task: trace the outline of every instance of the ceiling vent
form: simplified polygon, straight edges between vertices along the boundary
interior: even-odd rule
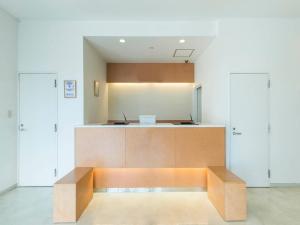
[[[191,57],[193,53],[195,50],[196,49],[176,49],[174,53],[173,57],[182,57],[186,58],[187,57]]]

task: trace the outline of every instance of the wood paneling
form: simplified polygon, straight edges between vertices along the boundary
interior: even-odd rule
[[[125,167],[130,168],[170,168],[175,167],[175,130],[172,128],[126,128],[126,146]]]
[[[77,128],[76,133],[75,148],[76,166],[80,167],[119,168],[123,167],[132,168],[204,168],[208,166],[225,166],[225,129],[216,127],[212,128],[118,128],[98,127],[100,128]]]
[[[64,177],[55,183],[54,187],[53,198],[53,222],[57,223],[76,222],[79,218],[91,200],[93,196],[93,168],[76,168]]]
[[[164,187],[168,188],[173,187],[177,187],[188,188],[186,187],[205,188],[206,186],[206,168],[118,168],[94,168],[94,188],[141,188]]]
[[[77,167],[86,167],[84,166],[93,167],[124,167],[125,159],[125,128],[103,128],[76,128],[75,133],[75,158]]]
[[[194,64],[178,63],[107,63],[107,83],[138,83],[140,82],[154,83],[194,83]]]
[[[197,187],[206,188],[207,186],[207,169],[205,168],[174,168],[175,183],[174,184],[175,187]]]
[[[176,167],[183,168],[195,167],[196,168],[203,168],[209,166],[225,166],[225,128],[176,128],[175,136],[176,144],[175,146],[176,150]]]
[[[208,196],[210,200],[215,207],[219,212],[223,219],[227,221],[234,221],[245,220],[247,217],[247,206],[246,187],[246,183],[225,168],[226,167],[209,167],[207,171],[207,182]]]
[[[77,211],[76,210],[76,184],[55,184],[53,190],[53,222],[56,223],[72,222],[76,222],[76,215]]]
[[[76,185],[76,197],[77,201],[76,208],[76,219],[78,220],[81,215],[84,211],[92,199],[93,197],[93,190],[94,192],[93,185],[93,168],[92,170],[88,170],[90,171],[78,181]]]

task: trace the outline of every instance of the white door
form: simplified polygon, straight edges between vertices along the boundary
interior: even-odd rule
[[[56,75],[52,74],[20,74],[20,86],[19,96],[20,101],[19,128],[19,185],[24,186],[49,186],[53,185],[55,179],[57,163],[57,100]]]
[[[269,102],[269,78],[268,74],[230,74],[230,119],[231,127],[230,138],[231,142],[230,159],[230,168],[233,172],[246,181],[248,187],[265,187],[269,186]]]

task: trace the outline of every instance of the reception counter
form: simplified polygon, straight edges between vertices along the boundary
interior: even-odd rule
[[[80,126],[75,129],[75,148],[76,164],[73,170],[54,185],[53,221],[57,223],[76,222],[80,217],[91,200],[95,189],[114,188],[207,188],[209,200],[216,208],[224,220],[229,221],[245,220],[247,216],[246,183],[225,168],[225,127],[218,125],[174,125],[170,124],[148,125],[131,124],[129,125],[90,125]]]
[[[182,125],[164,124],[150,125],[131,124],[127,125],[90,125],[80,126],[75,129],[75,157],[76,167],[94,167],[94,188],[104,188],[150,187],[206,187],[206,168],[209,166],[225,166],[225,128],[221,125]]]

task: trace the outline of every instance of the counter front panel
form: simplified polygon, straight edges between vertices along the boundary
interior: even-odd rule
[[[178,127],[174,126],[158,127],[116,127],[96,126],[94,127],[80,127],[75,129],[75,143],[76,167],[94,167],[94,188],[160,187],[206,187],[206,171],[208,166],[225,166],[225,127]]]
[[[114,128],[101,126],[99,127],[84,127],[76,128],[75,141],[75,149],[76,167],[118,168],[202,168],[210,166],[225,166],[225,127],[199,127],[186,128],[176,127],[172,128],[158,127],[144,128],[121,127]]]
[[[75,128],[75,155],[76,167],[86,167],[115,168],[125,167],[125,129],[121,128]]]

